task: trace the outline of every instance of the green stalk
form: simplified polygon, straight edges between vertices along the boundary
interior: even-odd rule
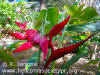
[[[46,60],[46,63],[51,53],[51,49],[49,49],[48,52]]]
[[[39,50],[38,59],[38,67],[40,64],[40,58],[41,50]]]

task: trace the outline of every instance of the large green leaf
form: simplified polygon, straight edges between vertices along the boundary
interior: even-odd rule
[[[97,13],[95,8],[88,7],[83,10],[83,14],[81,14],[80,19],[87,20],[88,21],[92,18],[99,15],[97,14],[99,13]]]
[[[83,25],[74,25],[70,26],[65,30],[70,31],[79,31],[83,32],[88,31],[100,31],[100,22],[95,23]]]
[[[67,71],[70,67],[71,66],[79,60],[79,59],[84,57],[88,55],[88,52],[86,48],[82,46],[80,46],[82,47],[77,49],[74,51],[78,50],[77,51],[76,55],[72,56],[73,57],[69,60],[67,60],[65,65],[60,68],[62,69],[66,69]]]
[[[100,38],[95,36],[89,40],[92,42],[95,42],[93,41],[98,42],[96,41],[100,42]],[[100,36],[99,34],[98,36]]]
[[[46,19],[45,18],[47,10],[43,9],[44,10],[41,10],[39,15],[35,14],[33,16],[33,20],[35,30],[36,29],[40,28],[42,25],[42,21]]]
[[[51,29],[52,27],[58,23],[59,18],[58,15],[59,17],[59,12],[57,8],[53,7],[52,8],[48,8],[47,13],[47,19],[45,20],[49,21],[49,24],[45,25],[45,32],[48,33]]]
[[[81,58],[88,55],[88,53],[86,52],[82,52],[84,53],[77,54],[73,56],[72,57],[71,59],[66,62],[66,64],[61,68],[65,69],[66,67],[67,71],[70,67],[72,65],[75,63]]]
[[[39,15],[38,16],[34,16],[33,19],[33,21],[35,29],[37,29],[41,27],[42,25],[42,23],[45,27],[45,33],[48,33],[52,27],[58,23],[59,17],[59,12],[57,8],[53,7],[50,8],[49,7],[46,11],[45,9],[41,10]]]
[[[97,13],[95,8],[89,7],[84,8],[83,9],[84,5],[78,6],[80,7],[73,5],[75,6],[67,6],[67,4],[64,8],[64,9],[66,13],[71,15],[71,22],[69,23],[74,24],[80,24],[87,23],[91,21],[93,22],[95,22],[91,19],[94,18],[99,15],[97,14],[99,13]]]
[[[99,63],[100,59],[100,58],[98,58],[94,60],[91,60],[81,68],[86,68],[84,67],[88,66],[92,64],[96,64]]]
[[[17,67],[16,66],[16,61],[12,56],[11,57],[9,53],[8,55],[5,51],[1,50],[0,51],[0,60],[5,61],[3,62],[7,63],[8,67],[13,68]],[[12,64],[11,65],[11,63],[12,63]]]

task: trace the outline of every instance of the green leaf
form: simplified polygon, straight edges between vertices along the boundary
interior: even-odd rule
[[[91,60],[84,66],[87,66],[93,64],[97,64],[99,62],[95,60]]]
[[[6,46],[7,49],[11,49],[16,48],[16,47],[19,43],[26,42],[23,40],[21,41],[17,41],[12,44]]]
[[[40,28],[42,25],[42,21],[43,23],[43,24],[45,27],[45,33],[48,33],[52,27],[58,23],[59,17],[59,12],[57,8],[53,7],[50,7],[52,8],[48,8],[46,11],[45,9],[41,10],[39,15],[37,16],[33,15],[33,21],[35,30],[36,29]]]
[[[40,11],[40,18],[41,16],[44,20],[46,15],[47,10],[44,9]]]
[[[16,68],[17,67],[16,64],[16,60],[11,56],[9,55],[11,54],[8,54],[4,51],[0,50],[0,60],[1,60],[7,63],[8,67],[12,68]],[[12,63],[14,65],[9,64]]]
[[[96,72],[96,75],[100,75],[100,72]]]
[[[87,37],[85,36],[80,36],[81,39],[85,39]]]
[[[47,13],[47,19],[46,19],[49,23],[50,24],[46,24],[45,27],[45,33],[49,33],[49,32],[53,26],[57,24],[59,19],[59,12],[57,8],[53,7],[52,8],[48,8]]]
[[[67,71],[70,67],[71,66],[79,60],[79,59],[88,55],[88,51],[83,48],[85,47],[80,48],[82,49],[76,49],[78,50],[76,55],[72,56],[73,57],[69,60],[65,62],[67,63],[65,65],[60,68],[62,69],[67,69]]]
[[[97,13],[95,8],[88,7],[84,9],[83,12],[83,13],[80,17],[81,19],[89,21],[91,18],[98,16],[98,13]]]
[[[81,58],[88,55],[88,53],[86,52],[82,52],[80,53],[75,54],[77,55],[72,56],[72,58],[66,62],[66,64],[61,68],[64,69],[66,68],[68,70],[72,64],[73,65],[75,63]]]
[[[85,68],[85,67],[90,65],[93,64],[97,64],[100,60],[100,59],[96,58],[98,59],[92,60],[91,60],[86,64],[84,64],[86,65],[81,68]]]
[[[100,42],[100,38],[95,36],[89,40],[92,41],[90,42],[96,41]],[[99,34],[98,36],[100,36]]]
[[[100,64],[99,62],[98,69],[100,73]]]
[[[66,28],[68,29],[65,30],[70,31],[78,31],[82,32],[89,31],[100,31],[100,22],[98,22],[96,23],[89,24],[83,25],[72,25]]]
[[[83,9],[84,5],[78,6],[80,7],[76,6],[67,6],[67,4],[64,8],[64,9],[66,13],[66,14],[70,14],[71,16],[71,22],[69,23],[74,24],[83,24],[87,23],[91,21],[91,22],[95,22],[96,21],[92,19],[98,16],[98,13],[97,13],[95,8],[89,7],[85,7],[87,8]]]
[[[35,14],[34,16],[33,14],[33,20],[35,30],[36,29],[40,28],[42,25],[42,20],[45,20],[45,18],[47,10],[43,9],[44,10],[41,10],[39,15]]]
[[[76,6],[79,4],[80,0],[75,0],[77,1],[72,4]]]
[[[0,49],[4,48],[4,46],[0,46]]]

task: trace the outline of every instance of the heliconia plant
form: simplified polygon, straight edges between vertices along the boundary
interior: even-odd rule
[[[49,33],[49,34],[44,35],[44,36],[41,40],[41,35],[39,34],[37,30],[29,29],[24,28],[26,27],[27,22],[26,22],[23,24],[16,21],[15,22],[21,29],[25,31],[25,33],[10,33],[11,35],[21,40],[27,40],[27,42],[23,43],[19,48],[13,51],[14,53],[24,51],[32,47],[37,44],[38,45],[39,45],[43,53],[44,58],[43,56],[43,58],[44,62],[46,58],[48,53],[48,48],[51,48],[51,52],[52,51],[50,56],[47,61],[44,67],[45,70],[51,62],[58,59],[62,57],[66,54],[70,53],[71,52],[77,48],[89,39],[95,35],[96,34],[94,34],[90,36],[86,39],[73,45],[67,47],[56,49],[55,49],[53,44],[52,41],[53,37],[60,33],[61,31],[68,22],[70,18],[70,14],[65,20],[59,23],[52,27],[52,28]]]
[[[38,30],[29,29],[27,30],[25,29],[27,22],[26,22],[23,24],[16,21],[15,22],[21,29],[25,31],[25,35],[24,33],[11,33],[9,34],[21,40],[27,40],[27,42],[23,43],[19,48],[13,51],[14,52],[18,52],[26,50],[32,47],[33,45],[38,44],[39,44],[40,40],[41,40],[41,36],[40,35],[37,31]]]
[[[62,22],[56,25],[51,29],[50,33],[45,35],[43,39],[41,41],[41,37],[37,30],[30,29],[26,30],[25,28],[27,23],[27,21],[23,24],[16,21],[14,22],[22,29],[20,30],[24,30],[25,31],[25,35],[24,33],[10,33],[11,35],[21,40],[27,40],[27,42],[23,43],[19,48],[13,51],[14,52],[18,52],[26,50],[30,48],[34,45],[36,44],[40,45],[41,48],[43,52],[44,58],[45,61],[48,51],[48,46],[54,49],[51,50],[55,49],[54,48],[52,44],[52,37],[58,34],[64,27],[67,23],[70,17],[69,15],[67,19],[66,19]],[[47,39],[47,37],[49,34],[50,40]],[[56,31],[56,27],[58,30],[59,31]]]

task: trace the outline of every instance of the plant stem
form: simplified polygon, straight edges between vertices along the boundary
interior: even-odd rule
[[[40,58],[41,50],[39,50],[38,59],[38,67],[40,64]]]
[[[48,52],[46,61],[46,63],[51,53],[51,50],[49,48]]]

